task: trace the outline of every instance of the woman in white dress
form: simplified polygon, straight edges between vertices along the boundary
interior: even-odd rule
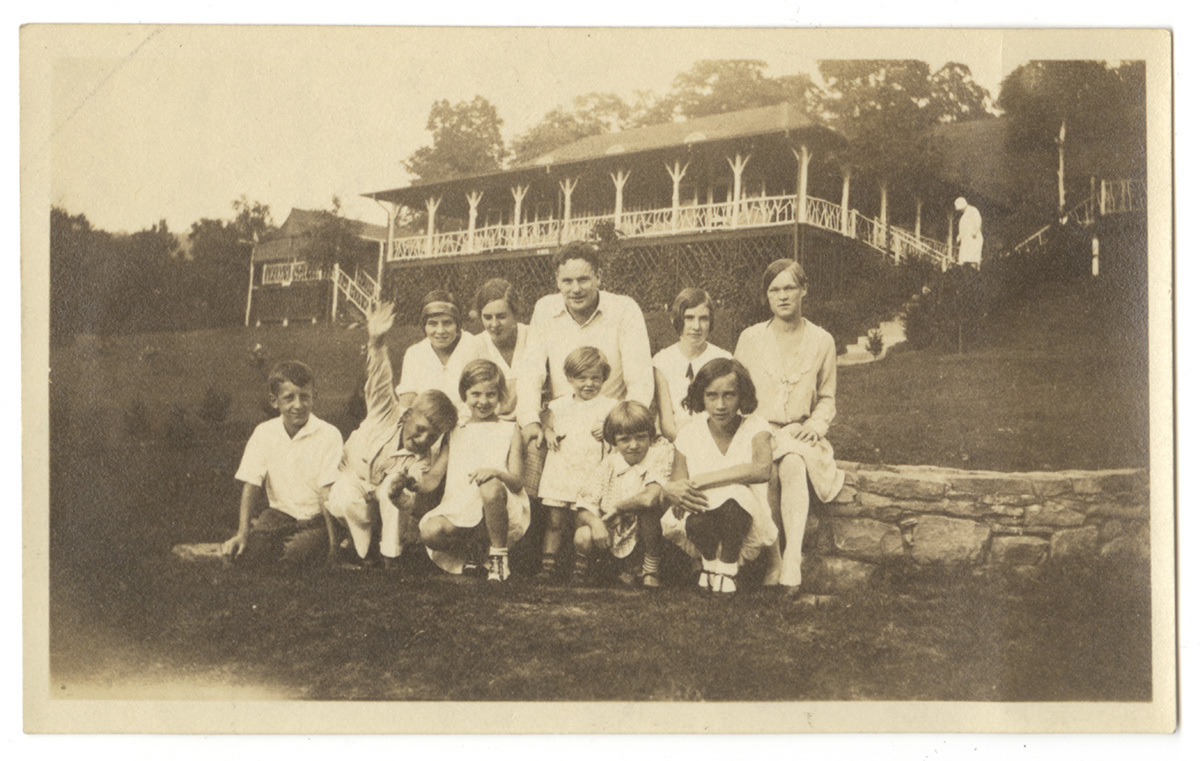
[[[772,261],[764,273],[763,284],[772,319],[747,328],[740,336],[734,355],[749,371],[760,398],[759,412],[774,428],[773,453],[776,464],[769,491],[772,514],[782,533],[783,551],[781,556],[778,545],[771,549],[764,585],[783,585],[791,593],[798,591],[801,580],[801,550],[809,509],[809,484],[822,503],[832,500],[843,487],[845,474],[836,467],[832,448],[825,437],[836,411],[836,349],[832,335],[802,317],[801,305],[808,288],[803,267],[790,259]]]
[[[501,278],[493,278],[484,283],[476,293],[475,307],[483,326],[483,332],[477,335],[489,357],[504,373],[509,395],[498,413],[502,420],[515,420],[516,392],[516,370],[524,355],[528,333],[528,326],[518,321],[521,305],[512,284]]]
[[[433,290],[422,299],[421,322],[427,337],[406,349],[402,363],[396,392],[400,406],[409,407],[419,392],[434,389],[440,390],[451,399],[457,399],[459,381],[466,364],[475,359],[488,358],[486,350],[478,336],[462,331],[459,305],[451,293],[443,290]]]
[[[661,431],[668,440],[674,441],[679,430],[693,415],[683,404],[689,385],[699,370],[712,359],[732,357],[729,351],[708,342],[713,322],[714,306],[711,298],[706,291],[696,288],[685,288],[676,297],[670,311],[672,325],[680,340],[657,353],[652,360],[655,371],[655,390]]]

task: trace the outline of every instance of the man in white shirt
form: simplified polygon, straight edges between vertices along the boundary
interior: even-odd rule
[[[599,290],[601,283],[598,251],[590,244],[577,242],[566,245],[555,257],[556,277],[559,293],[548,295],[538,300],[531,317],[525,353],[517,375],[518,387],[517,420],[527,443],[542,444],[542,430],[539,419],[541,391],[548,374],[552,398],[571,393],[572,389],[563,369],[564,360],[571,351],[582,346],[592,346],[603,352],[611,367],[611,372],[600,393],[617,400],[632,399],[649,406],[653,400],[654,382],[648,335],[641,309],[632,298]]]

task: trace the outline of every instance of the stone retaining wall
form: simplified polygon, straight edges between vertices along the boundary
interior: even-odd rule
[[[846,486],[834,501],[824,505],[814,500],[805,541],[804,588],[820,593],[839,592],[872,582],[887,564],[1027,569],[1059,562],[1120,556],[1150,558],[1148,473],[1144,469],[1016,473],[969,471],[923,466],[872,466],[843,462],[838,464],[847,472]]]

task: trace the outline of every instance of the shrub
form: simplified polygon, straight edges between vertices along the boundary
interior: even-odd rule
[[[224,422],[227,418],[232,404],[232,397],[230,393],[216,390],[212,387],[208,387],[205,392],[200,404],[199,417],[213,424]]]
[[[867,338],[867,349],[876,360],[883,352],[884,347],[883,342],[883,336],[879,329],[868,331]]]
[[[151,431],[151,427],[147,405],[140,396],[130,402],[123,414],[123,427],[126,434],[133,438],[140,439],[148,437]]]
[[[186,408],[179,404],[172,404],[168,411],[166,425],[164,431],[164,438],[169,447],[176,449],[185,449],[194,446],[198,439],[195,425]]]

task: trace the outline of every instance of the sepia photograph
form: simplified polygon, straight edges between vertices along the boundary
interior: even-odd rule
[[[284,733],[441,732],[1172,732],[1176,726],[1172,36],[1168,30],[412,27],[30,25],[20,30],[24,483],[24,719],[26,732]]]

